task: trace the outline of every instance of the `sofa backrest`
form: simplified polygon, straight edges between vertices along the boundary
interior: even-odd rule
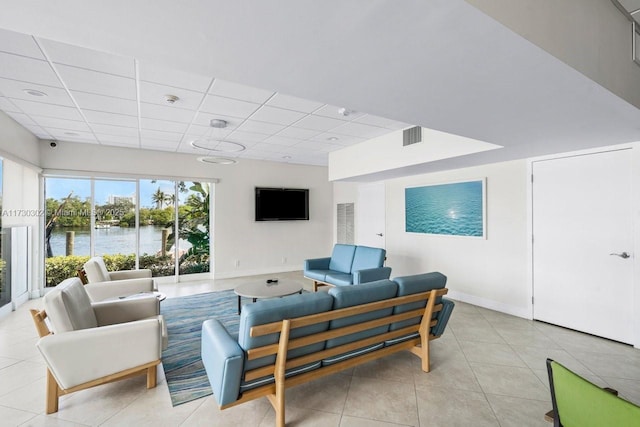
[[[325,312],[331,310],[333,303],[333,298],[323,291],[314,293],[304,293],[300,295],[293,295],[282,298],[267,299],[243,306],[240,318],[238,341],[239,345],[245,352],[245,360],[244,371],[272,364],[275,360],[275,355],[265,357],[253,360],[246,360],[246,350],[278,343],[279,333],[255,337],[250,337],[250,330],[254,326]],[[328,322],[322,322],[311,326],[293,329],[290,333],[290,339],[304,336],[314,333],[322,332],[328,329]],[[286,355],[291,358],[324,350],[324,341],[314,344],[291,350]]]
[[[334,247],[329,265],[329,269],[335,271],[346,273],[351,273],[352,265],[356,248],[357,247],[353,245],[337,244]]]
[[[398,287],[395,282],[388,280],[382,280],[361,284],[357,286],[335,287],[329,290],[329,294],[334,298],[333,308],[334,310],[392,298],[396,296]],[[329,329],[337,329],[343,327],[389,316],[392,312],[392,307],[365,313],[334,320],[330,322]],[[332,348],[341,345],[386,332],[388,331],[389,325],[387,324],[382,326],[337,338],[327,340],[326,348]]]
[[[60,333],[75,330],[92,328],[97,327],[97,320],[90,300],[79,278],[69,278],[62,282],[44,296],[44,308],[46,312],[54,333]]]
[[[444,288],[447,280],[446,276],[438,272],[432,272],[430,273],[420,274],[395,278],[392,280],[398,284],[398,297],[438,289]],[[426,301],[419,301],[393,307],[393,314],[398,314],[424,307],[426,306]],[[421,317],[418,317],[390,324],[390,330],[396,330],[408,326],[417,324],[421,321]],[[437,297],[435,304],[441,303],[442,297]]]
[[[106,266],[102,257],[92,257],[85,263],[83,267],[89,283],[93,283],[109,281],[111,280]]]
[[[356,246],[355,252],[350,272],[372,268],[378,268],[383,266],[386,253],[385,249],[362,246]]]

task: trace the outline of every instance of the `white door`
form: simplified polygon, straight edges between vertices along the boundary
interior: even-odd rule
[[[356,225],[356,244],[371,247],[385,248],[385,188],[384,183],[375,183],[373,184],[363,184],[358,187],[358,202],[356,206],[356,216],[357,220]]]
[[[633,242],[631,149],[533,162],[533,274],[534,318],[551,323],[627,343],[632,343],[633,307]]]

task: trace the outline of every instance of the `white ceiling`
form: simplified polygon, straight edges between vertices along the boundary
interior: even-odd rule
[[[32,0],[2,0],[0,27],[36,36],[31,40],[21,37],[0,43],[0,51],[18,51],[0,56],[1,72],[14,71],[13,78],[60,88],[60,78],[68,88],[48,94],[61,104],[51,110],[24,99],[0,99],[1,108],[26,108],[39,120],[27,126],[34,130],[59,129],[74,131],[99,142],[163,147],[173,150],[188,150],[188,139],[208,134],[208,119],[226,115],[234,133],[224,138],[241,140],[249,148],[237,155],[248,156],[253,149],[257,158],[305,157],[312,164],[324,164],[327,151],[355,140],[329,141],[330,135],[363,139],[410,124],[497,144],[504,148],[405,168],[403,174],[453,168],[640,140],[640,110],[462,0],[388,1],[344,0],[340,1],[282,0],[277,2],[253,1],[192,0],[188,5],[172,0],[115,0],[104,2]],[[163,95],[167,86],[175,87],[185,104],[168,107],[153,96]],[[47,39],[124,56],[116,59],[107,55],[83,53]],[[372,115],[347,117],[349,124],[334,114],[339,105]],[[238,82],[260,88],[247,92],[229,82]],[[319,101],[314,104],[280,94]],[[11,58],[16,64],[5,67],[5,58]],[[181,70],[171,72],[151,64]],[[42,57],[43,51],[50,57],[50,64]],[[56,118],[44,116],[54,109]],[[28,117],[12,114],[28,122]]]
[[[120,56],[0,29],[0,108],[41,139],[77,142],[237,158],[246,158],[319,165],[326,165],[328,152],[403,128],[410,125],[357,111],[339,112],[340,107],[303,99],[215,78],[163,67],[129,57]],[[227,121],[226,128],[210,127],[212,118]],[[178,96],[178,100],[173,103],[166,102],[167,95]]]

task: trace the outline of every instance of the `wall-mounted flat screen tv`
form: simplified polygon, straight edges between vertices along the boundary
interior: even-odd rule
[[[309,189],[277,188],[269,188],[255,187],[255,221],[275,221],[298,220],[309,220]]]

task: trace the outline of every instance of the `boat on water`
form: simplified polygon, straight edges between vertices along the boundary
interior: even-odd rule
[[[105,223],[96,223],[94,228],[97,229],[107,229],[111,227],[111,224]]]

